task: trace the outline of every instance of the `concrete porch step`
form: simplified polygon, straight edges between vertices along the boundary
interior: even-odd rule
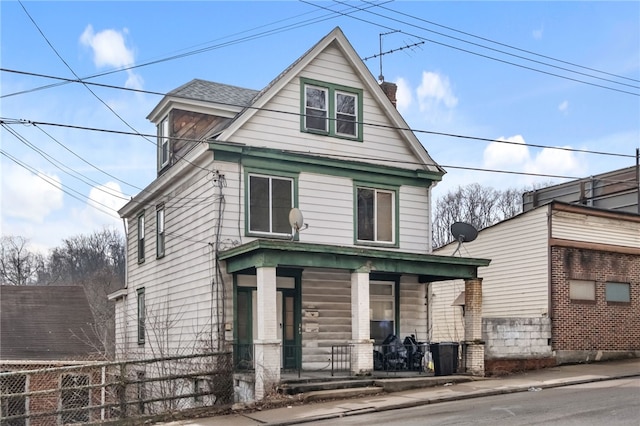
[[[359,388],[366,388],[374,386],[374,378],[368,378],[366,379],[354,379],[332,380],[312,380],[290,381],[281,383],[280,388],[280,392],[290,395],[322,391],[341,390]]]

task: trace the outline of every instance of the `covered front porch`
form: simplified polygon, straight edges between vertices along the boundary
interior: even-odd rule
[[[427,283],[455,279],[464,279],[466,283],[465,343],[463,356],[465,370],[474,374],[483,374],[484,350],[481,340],[481,281],[477,276],[477,267],[488,266],[489,260],[403,252],[387,249],[323,245],[259,239],[220,253],[219,258],[226,262],[226,271],[233,276],[234,309],[233,316],[234,354],[241,367],[243,360],[255,387],[255,399],[260,400],[283,379],[283,374],[320,372],[353,376],[370,376],[380,371],[378,355],[389,342],[384,340],[391,334],[403,339],[412,335],[418,343],[429,341],[429,320]],[[424,374],[422,368],[406,363],[396,370],[414,374]],[[390,363],[381,370],[388,373]]]

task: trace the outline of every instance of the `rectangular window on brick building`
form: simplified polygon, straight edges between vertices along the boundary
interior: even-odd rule
[[[630,283],[608,282],[606,284],[606,302],[613,302],[630,303]]]
[[[570,299],[578,301],[595,301],[595,281],[577,280],[572,280],[569,282],[570,288]]]

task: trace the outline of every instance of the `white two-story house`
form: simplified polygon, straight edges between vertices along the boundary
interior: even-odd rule
[[[167,94],[148,117],[158,128],[158,178],[119,211],[128,226],[127,288],[111,296],[117,300],[118,345],[120,356],[150,354],[161,344],[167,351],[232,350],[242,359],[246,349],[255,372],[255,397],[260,400],[271,385],[279,382],[281,368],[323,369],[331,362],[332,347],[349,346],[349,370],[354,374],[369,374],[373,369],[373,345],[389,335],[417,334],[418,340],[429,341],[429,315],[426,302],[428,282],[463,278],[471,288],[479,287],[478,268],[489,264],[489,260],[431,255],[431,189],[444,174],[395,108],[395,85],[376,81],[339,28],[334,29],[260,91],[252,90],[195,79]],[[466,356],[472,371],[481,374],[483,357],[476,353]],[[473,312],[473,292],[468,291],[467,312]]]

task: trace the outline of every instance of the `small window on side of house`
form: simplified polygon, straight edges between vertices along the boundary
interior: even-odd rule
[[[144,210],[137,216],[137,243],[138,263],[144,262],[145,258],[145,219]]]
[[[613,282],[607,282],[605,291],[606,295],[606,302],[631,303],[630,285],[629,283]]]
[[[167,115],[160,123],[157,128],[158,139],[157,143],[158,151],[158,170],[162,170],[166,166],[169,164],[170,156],[170,141],[169,122],[169,118]]]
[[[580,301],[595,302],[596,298],[595,293],[595,281],[581,280],[571,280],[569,283],[569,295],[571,300]]]
[[[145,343],[146,323],[146,317],[145,294],[145,288],[137,289],[137,340],[139,345],[143,345]]]
[[[163,257],[165,253],[165,212],[164,205],[162,205],[157,208],[156,213],[156,254],[157,258]]]

